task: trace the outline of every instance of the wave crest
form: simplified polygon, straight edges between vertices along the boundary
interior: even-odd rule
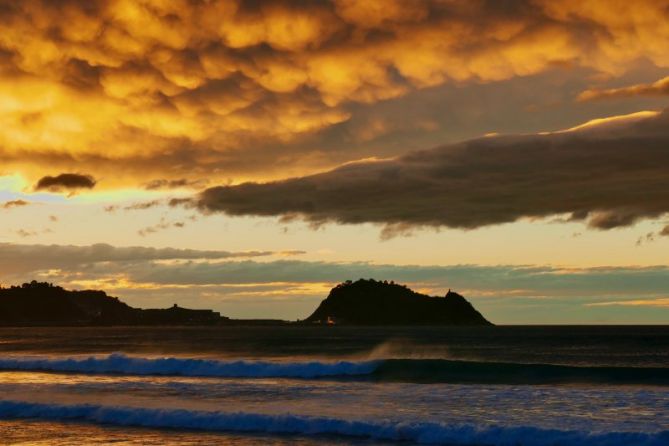
[[[663,446],[669,443],[669,431],[655,432],[609,432],[605,433],[544,429],[532,426],[519,426],[511,427],[463,425],[429,422],[403,422],[368,420],[354,420],[286,414],[275,415],[269,414],[194,411],[182,409],[163,409],[120,407],[87,404],[69,405],[36,403],[17,401],[0,401],[0,419],[34,418],[52,420],[74,420],[111,425],[235,432],[307,435],[330,435],[366,438],[385,441],[401,441],[426,444],[469,445],[560,446],[575,445],[602,446]]]
[[[0,358],[0,370],[16,370],[100,374],[179,376],[237,378],[286,378],[309,379],[330,378],[421,383],[469,383],[492,384],[550,384],[571,383],[669,385],[669,368],[609,367],[568,366],[564,365],[504,363],[450,360],[446,359],[383,359],[363,361],[309,361],[301,362],[221,360],[190,358],[145,358],[116,353],[105,357],[71,358],[20,357]]]
[[[310,379],[322,377],[365,375],[372,373],[377,367],[378,361],[353,362],[349,361],[327,362],[280,362],[235,360],[229,361],[191,358],[145,358],[128,356],[121,353],[115,353],[105,357],[73,358],[56,359],[52,358],[8,358],[0,359],[0,370],[19,370],[84,373],[146,375],[188,376],[207,377],[286,377]]]

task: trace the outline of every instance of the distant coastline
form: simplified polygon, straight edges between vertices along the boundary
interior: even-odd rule
[[[171,307],[162,309],[144,309],[132,307],[100,290],[68,290],[50,283],[34,281],[7,288],[0,288],[0,326],[165,326],[296,325],[397,325],[401,326],[430,325],[460,326],[465,325],[492,325],[463,297],[451,291],[444,297],[433,297],[414,292],[405,286],[392,282],[361,279],[355,282],[346,281],[333,288],[327,297],[306,320],[290,321],[267,319],[232,319],[212,310],[183,308],[175,304]]]

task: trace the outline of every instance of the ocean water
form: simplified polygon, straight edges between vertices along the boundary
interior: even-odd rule
[[[425,444],[530,446],[587,445],[669,445],[669,327],[534,327],[431,328],[277,327],[145,328],[0,328],[0,445],[77,445],[100,444],[137,445],[321,445]]]

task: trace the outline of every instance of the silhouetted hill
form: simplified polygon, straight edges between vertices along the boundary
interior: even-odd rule
[[[491,325],[464,297],[451,291],[444,297],[432,297],[414,292],[405,286],[392,283],[361,279],[355,282],[348,281],[334,287],[329,295],[306,321],[313,323],[331,323],[353,325]]]
[[[192,310],[175,306],[165,309],[144,309],[134,308],[102,291],[94,290],[74,291],[50,284],[33,281],[22,285],[0,289],[0,326],[29,326],[52,325],[88,326],[127,325],[282,325],[288,322],[276,320],[232,320],[210,310]],[[418,293],[398,284],[361,279],[355,282],[348,281],[336,286],[311,316],[304,321],[308,323],[359,325],[492,325],[459,294],[450,291],[445,297],[432,297]]]
[[[33,281],[19,286],[13,286],[9,288],[0,288],[0,325],[203,325],[213,325],[227,322],[228,318],[210,310],[191,310],[176,306],[166,309],[142,309],[134,308],[113,297],[108,296],[104,291],[89,290],[81,291],[71,291],[46,283]]]

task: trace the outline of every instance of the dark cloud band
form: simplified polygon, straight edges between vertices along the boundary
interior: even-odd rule
[[[299,217],[316,224],[327,222],[348,223],[378,223],[406,229],[407,225],[472,228],[515,221],[524,217],[532,218],[571,213],[573,219],[586,220],[591,228],[606,229],[631,225],[640,219],[655,217],[669,211],[669,111],[659,113],[643,113],[593,122],[567,131],[544,134],[489,137],[412,153],[396,159],[348,164],[326,173],[268,183],[249,183],[209,188],[199,196],[198,207],[207,212],[223,212],[230,215],[241,215]]]

